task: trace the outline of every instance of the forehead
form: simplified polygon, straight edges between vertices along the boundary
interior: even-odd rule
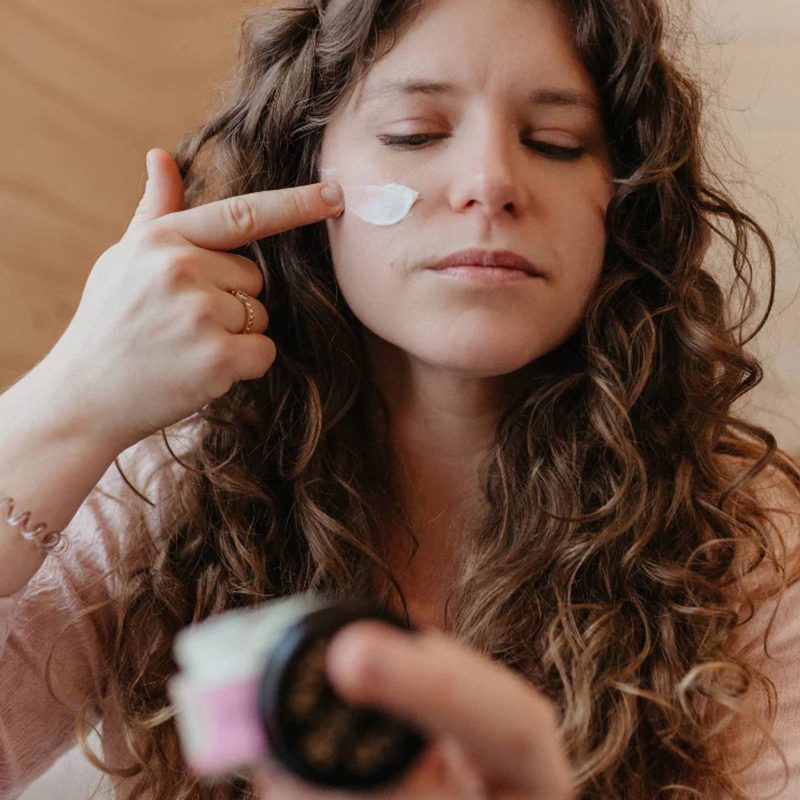
[[[402,79],[394,79],[375,81],[366,86],[356,95],[355,110],[359,111],[382,100],[386,101],[399,97],[427,96],[442,97],[456,96],[464,94],[465,89],[462,85],[414,77]],[[524,95],[524,102],[531,106],[572,108],[595,114],[599,112],[599,106],[594,94],[590,91],[565,85],[540,86],[531,90]]]
[[[550,0],[431,0],[423,7],[389,52],[372,66],[359,83],[351,99],[352,110],[358,112],[407,97],[424,96],[446,98],[478,91],[512,93],[531,105],[568,107],[595,113],[599,106],[593,83],[575,51],[567,21],[557,5]]]

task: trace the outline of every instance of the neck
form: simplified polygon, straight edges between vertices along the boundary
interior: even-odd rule
[[[419,549],[407,568],[411,544],[400,523],[390,525],[390,550],[399,576],[406,568],[406,585],[419,595],[426,585],[425,596],[441,593],[441,585],[452,567],[465,526],[483,507],[480,469],[494,440],[496,425],[513,388],[513,376],[477,377],[451,371],[419,361],[384,341],[368,334],[367,341],[373,381],[388,405],[391,444],[395,460],[397,486],[407,521],[419,543]]]

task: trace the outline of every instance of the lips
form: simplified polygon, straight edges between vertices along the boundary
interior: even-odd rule
[[[507,250],[497,250],[469,249],[456,252],[429,266],[428,269],[441,270],[456,266],[471,266],[503,268],[521,271],[533,276],[541,276],[542,274],[532,263],[517,253]]]

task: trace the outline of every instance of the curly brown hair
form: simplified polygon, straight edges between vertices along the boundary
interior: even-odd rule
[[[556,704],[581,798],[746,797],[724,757],[723,736],[757,696],[765,727],[775,709],[772,683],[728,646],[731,635],[757,604],[789,583],[781,534],[758,486],[766,470],[779,476],[792,492],[800,492],[800,472],[767,430],[737,417],[731,405],[761,380],[760,363],[745,348],[771,311],[776,266],[773,245],[762,227],[734,202],[704,158],[701,89],[665,48],[665,16],[659,0],[561,0],[579,56],[597,86],[613,165],[615,192],[607,211],[607,246],[603,270],[580,329],[554,351],[521,370],[520,392],[509,399],[481,473],[488,510],[466,530],[458,574],[446,608],[449,634],[521,673]],[[180,628],[224,610],[310,589],[405,599],[391,568],[378,520],[404,515],[396,486],[386,404],[374,388],[362,345],[360,324],[337,291],[324,222],[263,239],[239,251],[259,263],[278,359],[262,379],[241,383],[169,433],[191,426],[193,446],[160,469],[180,467],[159,511],[162,526],[148,533],[142,512],[137,547],[119,566],[110,665],[112,699],[119,707],[133,764],[115,774],[139,777],[132,798],[252,798],[245,778],[214,786],[201,785],[183,769],[165,683],[175,668],[170,647]],[[327,119],[373,62],[386,53],[425,3],[413,0],[297,0],[292,7],[255,9],[243,22],[239,57],[219,110],[175,148],[189,206],[239,194],[317,182],[319,149]],[[767,309],[757,317],[752,238],[762,245],[769,267]],[[758,596],[749,578],[759,565],[769,565],[777,580]],[[732,254],[711,273],[709,250],[716,241]]]

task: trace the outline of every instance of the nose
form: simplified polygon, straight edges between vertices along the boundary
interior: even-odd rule
[[[489,220],[495,220],[503,215],[518,216],[523,205],[523,191],[520,181],[524,171],[516,162],[521,153],[521,145],[517,135],[506,120],[499,115],[491,117],[487,116],[481,120],[473,119],[463,123],[458,134],[461,146],[456,149],[453,170],[456,177],[451,184],[450,203],[453,210],[460,212],[471,210],[484,216]]]

